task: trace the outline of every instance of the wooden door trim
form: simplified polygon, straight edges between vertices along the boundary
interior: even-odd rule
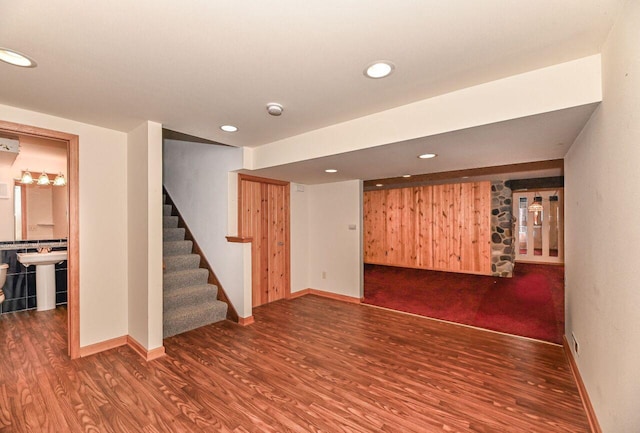
[[[71,359],[80,358],[79,317],[79,275],[80,271],[79,258],[79,136],[58,131],[0,120],[0,132],[38,137],[63,141],[67,143],[67,169],[68,201],[68,236],[67,240],[68,258],[68,283],[67,287],[68,293],[67,305],[68,329],[68,353]]]

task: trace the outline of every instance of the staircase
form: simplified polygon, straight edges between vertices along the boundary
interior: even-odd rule
[[[199,254],[193,254],[193,242],[185,239],[185,228],[179,228],[180,217],[173,215],[174,209],[171,204],[166,204],[166,195],[163,195],[163,253],[164,263],[163,292],[163,339],[168,337],[226,319],[228,304],[218,300],[218,287],[209,283],[209,269],[200,268],[201,258]]]

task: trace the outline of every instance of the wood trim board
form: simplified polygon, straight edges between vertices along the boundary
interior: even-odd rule
[[[592,433],[602,433],[601,429],[584,383],[582,379],[576,362],[565,334],[563,337],[563,346],[565,354],[567,358],[578,388],[579,393],[582,401]]]

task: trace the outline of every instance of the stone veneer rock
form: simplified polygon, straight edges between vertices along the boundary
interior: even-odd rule
[[[513,244],[514,240],[512,229],[513,229],[512,204],[512,190],[506,186],[504,181],[494,181],[491,185],[491,198],[492,202],[491,223],[491,260],[492,276],[505,277],[512,277],[515,259],[515,252]]]

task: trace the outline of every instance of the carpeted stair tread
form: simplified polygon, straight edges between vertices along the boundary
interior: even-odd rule
[[[205,285],[208,281],[209,271],[206,269],[197,268],[199,269],[192,269],[170,272],[166,272],[163,277],[163,288],[165,293],[172,290],[188,286]]]
[[[213,299],[206,302],[195,305],[188,305],[184,307],[173,309],[164,314],[164,322],[163,339],[172,336],[210,324],[226,319],[227,304],[223,302]]]
[[[164,257],[165,273],[183,270],[194,269],[199,267],[200,263],[200,256],[196,254],[186,254],[184,255],[178,255],[168,256]]]
[[[163,228],[176,228],[178,225],[179,220],[178,216],[164,216],[163,219]]]
[[[172,210],[173,210],[173,206],[171,205],[165,205],[167,204],[163,205],[163,216],[171,216]]]
[[[165,258],[169,256],[192,254],[193,245],[192,241],[186,240],[181,241],[175,241],[163,242],[163,255]]]
[[[183,228],[163,228],[163,241],[166,242],[184,240],[185,236],[185,229]]]
[[[191,305],[199,305],[207,302],[211,300],[216,300],[218,289],[216,285],[204,284],[206,285],[191,286],[180,288],[170,291],[164,293],[163,310],[165,314],[177,308],[182,308]]]

